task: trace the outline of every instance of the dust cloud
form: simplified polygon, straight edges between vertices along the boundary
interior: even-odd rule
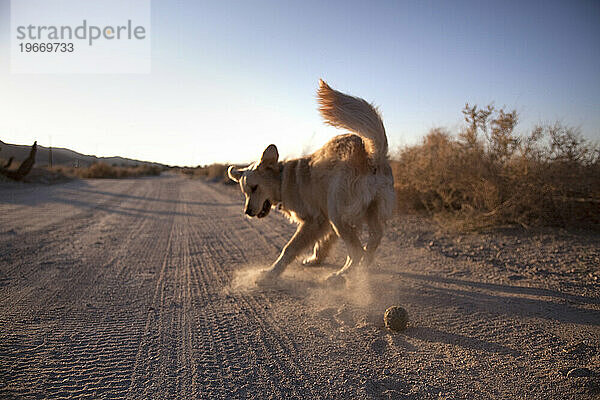
[[[283,275],[267,286],[258,286],[255,281],[263,269],[269,268],[264,264],[252,264],[237,271],[232,281],[231,290],[238,291],[249,291],[276,290],[285,292],[312,309],[317,314],[339,320],[341,317],[346,325],[383,327],[383,314],[388,307],[395,305],[403,305],[400,301],[402,297],[400,290],[401,282],[389,275],[378,272],[377,268],[369,268],[359,267],[345,277],[345,284],[333,285],[327,283],[326,278],[340,267],[326,264],[318,267],[307,267],[296,264],[290,265]]]

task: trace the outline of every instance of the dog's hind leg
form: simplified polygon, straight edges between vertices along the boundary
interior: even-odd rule
[[[377,201],[372,202],[367,211],[367,223],[369,231],[369,238],[366,246],[365,247],[365,256],[362,262],[368,267],[373,261],[375,252],[379,245],[383,236],[385,222],[380,217],[379,209]]]
[[[282,274],[287,266],[305,249],[315,242],[315,237],[320,237],[329,229],[329,225],[325,220],[321,221],[316,221],[312,220],[303,222],[299,225],[294,235],[286,245],[278,258],[269,269],[264,270],[258,280],[259,283],[268,281]]]
[[[360,263],[365,253],[360,241],[356,228],[344,222],[337,221],[332,221],[335,231],[342,239],[347,248],[348,256],[346,263],[340,270],[332,274],[332,277],[340,276],[346,274],[351,268]]]
[[[337,240],[337,236],[333,230],[329,230],[325,235],[316,242],[314,246],[312,255],[302,261],[304,265],[318,265],[326,258],[330,251],[333,246]]]

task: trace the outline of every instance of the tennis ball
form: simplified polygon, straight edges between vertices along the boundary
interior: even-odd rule
[[[398,306],[390,306],[385,312],[384,316],[384,320],[385,326],[389,329],[396,331],[401,331],[407,328],[408,322],[408,314],[406,310],[402,307]]]

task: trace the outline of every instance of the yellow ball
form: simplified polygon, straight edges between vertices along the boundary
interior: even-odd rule
[[[393,306],[388,308],[385,312],[384,316],[384,320],[385,326],[389,329],[396,331],[401,331],[407,328],[408,322],[408,314],[406,310],[402,307],[398,306]]]

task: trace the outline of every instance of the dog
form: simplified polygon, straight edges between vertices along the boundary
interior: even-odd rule
[[[346,262],[342,268],[328,277],[326,281],[334,283],[345,282],[344,276],[358,264],[367,266],[372,263],[375,252],[381,241],[387,220],[391,217],[395,202],[394,182],[388,158],[388,143],[382,119],[377,109],[366,101],[334,90],[321,79],[317,93],[320,112],[326,123],[351,132],[333,138],[313,154],[295,159],[280,161],[277,147],[272,144],[265,149],[260,160],[245,168],[228,167],[228,177],[238,183],[245,197],[245,214],[250,217],[265,218],[273,207],[277,207],[297,226],[297,230],[270,268],[263,270],[257,280],[258,284],[271,282],[285,271],[287,266],[303,252],[312,247],[312,254],[304,260],[304,264],[317,265],[323,261],[338,237],[344,242],[348,253]],[[369,236],[366,246],[362,246],[359,235],[365,221],[368,227]]]

